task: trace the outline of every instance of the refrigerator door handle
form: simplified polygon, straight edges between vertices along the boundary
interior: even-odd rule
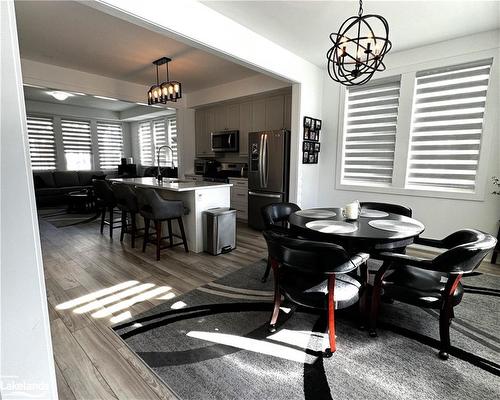
[[[266,134],[263,136],[265,137],[264,150],[265,154],[264,155],[265,168],[264,169],[264,187],[268,188],[266,187],[268,186],[269,168],[269,161],[268,142],[268,135]]]
[[[260,135],[260,139],[259,156],[259,177],[260,187],[264,187],[263,176],[263,163],[264,165],[263,158],[264,139],[264,135]]]
[[[277,198],[281,199],[281,195],[275,194],[259,193],[251,191],[249,191],[248,194],[251,195],[261,197],[273,198]]]

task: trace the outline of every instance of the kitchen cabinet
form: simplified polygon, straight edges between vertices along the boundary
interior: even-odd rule
[[[240,130],[240,108],[239,104],[231,104],[227,106],[226,111],[226,116],[227,120],[226,127],[229,130]]]
[[[227,129],[227,107],[225,106],[218,106],[213,109],[214,114],[215,126],[215,131],[222,131]]]
[[[278,130],[284,128],[284,96],[274,96],[267,99],[265,103],[265,130]]]
[[[230,195],[230,207],[236,209],[238,219],[246,221],[248,220],[248,179],[244,178],[229,178],[229,183],[234,184],[231,188]]]
[[[243,156],[248,156],[248,134],[253,131],[252,128],[252,114],[253,104],[250,100],[239,105],[239,140],[240,148],[239,153]]]
[[[214,131],[215,123],[215,113],[213,109],[207,109],[205,110],[197,110],[195,114],[195,142],[196,154],[198,157],[202,157],[213,156],[214,154],[211,149],[211,132]]]
[[[252,110],[252,131],[262,131],[266,130],[266,102],[265,98],[260,100],[253,101]]]
[[[291,124],[292,104],[292,96],[291,94],[287,94],[284,98],[284,128],[290,131],[291,131]]]

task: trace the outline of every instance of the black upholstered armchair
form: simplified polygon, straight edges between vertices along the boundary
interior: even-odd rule
[[[288,203],[275,203],[263,207],[261,211],[265,227],[265,229],[285,233],[289,231],[288,219],[292,213],[300,210],[301,208],[296,204],[286,202]],[[266,282],[271,270],[271,263],[268,257],[266,269],[261,281]]]
[[[334,310],[348,307],[358,302],[360,284],[357,280],[346,274],[367,261],[369,255],[362,253],[351,256],[339,245],[329,243],[304,240],[282,233],[267,230],[263,233],[267,243],[269,255],[274,275],[274,307],[270,323],[270,332],[275,331],[281,303],[281,294],[294,303],[302,306],[320,309],[326,309],[328,313],[329,348],[323,353],[325,357],[330,357],[336,349]]]
[[[361,209],[371,209],[375,210],[384,211],[390,213],[401,215],[412,218],[412,209],[408,207],[401,205],[388,203],[372,202],[360,202]]]
[[[439,309],[440,313],[439,327],[440,335],[440,348],[439,357],[447,360],[450,346],[449,326],[454,315],[453,308],[461,302],[463,294],[463,289],[460,281],[463,275],[470,273],[476,269],[488,252],[494,248],[497,240],[492,236],[473,229],[464,229],[451,234],[442,240],[420,239],[415,242],[447,250],[432,259],[427,259],[401,254],[385,252],[380,253],[376,256],[384,262],[375,277],[371,308],[370,323],[370,336],[376,336],[376,322],[380,301],[381,292],[392,299],[421,307]]]

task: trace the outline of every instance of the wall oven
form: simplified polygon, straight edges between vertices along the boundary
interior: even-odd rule
[[[239,131],[234,131],[211,132],[211,146],[213,152],[239,152]]]

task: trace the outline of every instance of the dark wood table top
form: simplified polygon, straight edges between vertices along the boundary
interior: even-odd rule
[[[411,244],[414,238],[418,236],[424,231],[425,227],[421,222],[415,219],[400,215],[391,213],[383,217],[366,217],[360,216],[357,220],[353,221],[347,220],[343,217],[341,208],[315,208],[314,210],[326,210],[335,212],[336,216],[325,218],[312,218],[303,216],[293,213],[289,218],[291,228],[308,237],[341,244],[347,247],[358,247],[362,248],[367,247],[365,251],[369,250],[370,247],[378,247],[383,250],[384,244],[393,244],[397,243],[406,245]],[[347,233],[324,233],[311,229],[306,226],[307,223],[316,220],[328,220],[343,221],[352,224],[357,228],[355,231]],[[416,230],[390,231],[384,230],[373,227],[368,223],[373,220],[389,220],[405,222],[416,226]]]

